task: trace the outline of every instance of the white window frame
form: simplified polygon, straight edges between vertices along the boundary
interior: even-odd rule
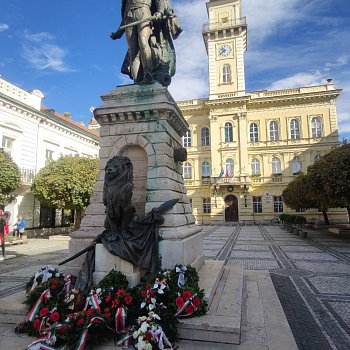
[[[261,174],[261,164],[259,159],[255,158],[253,158],[251,162],[251,173],[252,175],[256,175]]]
[[[253,213],[262,213],[262,197],[260,196],[253,196]]]
[[[192,142],[191,131],[189,130],[188,129],[183,137],[183,147],[188,148],[188,147],[192,147]]]
[[[300,138],[300,122],[298,119],[294,118],[292,120],[291,118],[289,125],[290,123],[290,139],[293,140],[299,140]]]
[[[202,201],[202,209],[204,214],[210,214],[211,212],[211,199],[209,198],[203,198]]]
[[[233,127],[232,123],[228,122],[226,122],[224,126],[224,138],[225,142],[233,142]]]
[[[272,141],[279,141],[279,123],[276,121],[271,121],[269,124],[269,140]]]
[[[187,162],[186,161],[183,165],[183,178],[186,179],[192,179],[192,167],[191,163]]]
[[[249,138],[250,142],[259,142],[259,128],[257,123],[254,122],[250,124],[249,129]]]
[[[205,160],[202,164],[202,177],[210,177],[210,163],[206,161]]]
[[[231,69],[231,65],[229,64],[224,64],[222,67],[222,82],[223,84],[227,84],[231,83],[232,79]]]
[[[271,164],[272,164],[271,170],[272,168],[272,174],[280,174],[282,172],[281,165],[281,160],[277,157],[273,157],[272,160]]]
[[[283,203],[282,196],[273,196],[274,212],[277,213],[282,213],[283,211]]]
[[[226,158],[225,167],[225,177],[226,175],[227,173],[229,178],[234,176],[234,160],[230,158],[228,158],[227,160]]]
[[[209,146],[210,144],[210,135],[209,128],[207,127],[203,127],[201,130],[201,145],[204,146]]]
[[[321,138],[322,136],[322,125],[321,118],[317,116],[311,118],[311,130],[312,138]]]

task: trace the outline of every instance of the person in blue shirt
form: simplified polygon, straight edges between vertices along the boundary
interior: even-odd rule
[[[13,237],[16,237],[16,234],[21,240],[22,238],[22,236],[25,229],[26,224],[25,219],[21,216],[23,215],[18,215],[18,217],[17,221],[14,225]]]

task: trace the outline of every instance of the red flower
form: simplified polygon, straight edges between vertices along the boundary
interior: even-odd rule
[[[192,296],[192,294],[188,291],[184,291],[182,294],[183,298],[186,300],[190,299]]]
[[[142,298],[146,298],[147,296],[147,292],[146,291],[142,291],[141,294]]]
[[[145,288],[147,290],[151,290],[151,285],[146,285]]]
[[[126,294],[124,290],[125,289],[119,289],[116,294],[119,298],[119,296],[124,296]]]
[[[100,320],[98,319],[94,319],[92,323],[92,324],[96,324],[100,322]]]
[[[193,305],[188,305],[185,309],[186,313],[190,315],[195,311]]]
[[[111,307],[113,308],[117,308],[119,304],[119,301],[120,300],[116,299],[112,301],[112,303]]]
[[[150,291],[150,295],[152,298],[155,294],[155,291],[151,290]]]
[[[54,290],[58,287],[57,286],[56,284],[52,284],[50,287],[50,289]]]
[[[35,330],[39,330],[40,329],[41,321],[39,319],[35,319],[35,321],[33,323],[33,327]]]
[[[194,298],[192,302],[193,304],[196,308],[199,307],[199,306],[201,303],[200,299],[196,298]]]
[[[110,302],[112,297],[111,296],[110,294],[105,298],[105,302],[109,303]]]
[[[177,307],[179,308],[183,306],[184,302],[183,298],[179,296],[179,297],[176,298],[175,302]]]
[[[109,319],[110,317],[111,319],[111,313],[109,312],[105,312],[105,318]]]
[[[41,317],[45,317],[49,312],[49,309],[46,307],[45,307],[41,309],[39,313],[40,318]]]
[[[59,278],[55,278],[53,282],[54,284],[58,285],[60,281],[60,279]]]
[[[145,337],[147,341],[151,341],[153,337],[151,332],[146,332],[145,335]]]
[[[61,335],[66,332],[67,328],[66,326],[61,326],[63,327],[58,328],[57,332],[59,332],[57,333]]]
[[[82,318],[78,320],[77,325],[80,326],[84,324],[85,322],[86,321]]]
[[[90,317],[94,311],[93,307],[92,309],[91,307],[86,313],[88,317]]]
[[[126,304],[127,305],[128,305],[132,302],[133,298],[132,296],[125,296],[124,300]]]
[[[54,311],[50,316],[49,318],[51,322],[57,322],[59,320],[60,316],[58,312],[56,311]]]

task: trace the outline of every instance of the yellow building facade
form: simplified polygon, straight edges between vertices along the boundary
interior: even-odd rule
[[[271,220],[283,212],[293,212],[284,205],[281,195],[284,188],[299,172],[306,172],[308,166],[327,153],[338,143],[336,100],[341,91],[335,87],[330,78],[324,85],[273,91],[255,91],[248,94],[245,90],[244,55],[247,48],[247,29],[246,20],[241,15],[241,0],[212,0],[207,3],[209,22],[203,26],[203,36],[208,55],[209,97],[205,99],[199,99],[177,102],[189,126],[189,130],[182,140],[187,149],[188,159],[183,164],[183,174],[187,190],[192,202],[193,212],[199,224],[252,221],[257,222],[265,222]],[[315,210],[308,210],[303,215],[322,219],[322,215]],[[336,220],[343,216],[341,210],[332,210],[331,219]]]

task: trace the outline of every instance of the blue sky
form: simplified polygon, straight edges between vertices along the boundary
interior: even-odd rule
[[[100,106],[100,95],[106,93],[115,86],[130,83],[129,79],[119,72],[126,51],[125,38],[115,42],[109,38],[109,33],[117,29],[120,21],[120,0],[63,0],[50,2],[41,0],[4,0],[1,5],[0,20],[0,73],[4,79],[26,90],[39,89],[46,95],[43,104],[61,113],[70,112],[74,120],[87,122],[91,119],[90,106]],[[350,137],[350,8],[348,0],[242,0],[243,10],[242,15],[247,17],[248,31],[248,50],[245,57],[246,92],[263,89],[276,89],[324,84],[327,78],[333,78],[337,88],[342,88],[343,92],[337,103],[340,137]],[[177,53],[177,72],[169,89],[176,100],[204,97],[208,96],[207,67],[207,57],[201,33],[202,26],[207,20],[205,0],[173,0],[172,3],[180,18],[185,32],[174,42]]]

